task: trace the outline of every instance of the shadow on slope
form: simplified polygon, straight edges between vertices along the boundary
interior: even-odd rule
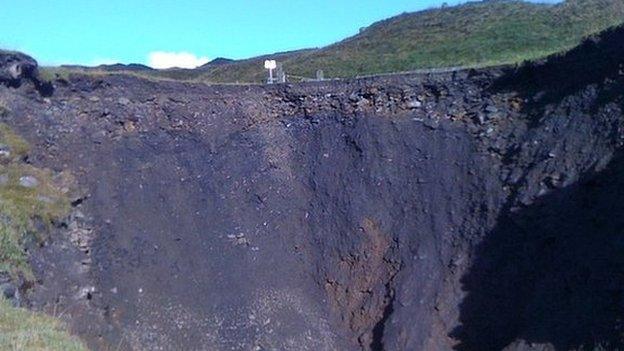
[[[580,45],[564,54],[552,56],[546,60],[528,63],[514,70],[508,72],[493,83],[491,90],[497,92],[516,92],[529,103],[525,105],[524,112],[531,113],[543,112],[549,104],[558,103],[569,96],[583,92],[583,95],[599,92],[594,105],[589,107],[595,110],[613,100],[614,94],[620,94],[624,86],[624,25],[609,29],[596,36],[588,38]]]
[[[624,180],[624,154],[620,152],[603,172],[587,176],[577,183],[540,198],[532,205],[518,212],[504,211],[497,226],[477,249],[472,269],[461,279],[467,295],[460,307],[460,326],[451,334],[461,342],[455,350],[500,350],[517,340],[524,340],[529,343],[550,344],[557,350],[606,348],[615,350],[624,346],[622,330],[624,313]]]

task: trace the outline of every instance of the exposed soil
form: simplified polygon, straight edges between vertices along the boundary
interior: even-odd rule
[[[54,92],[42,95],[29,81],[0,87],[0,97],[11,112],[2,118],[35,146],[30,163],[73,173],[84,196],[74,199],[74,213],[67,228],[58,228],[48,244],[30,253],[39,281],[23,293],[32,307],[60,315],[96,350],[568,350],[602,346],[610,350],[622,346],[621,318],[624,314],[624,257],[622,160],[624,29],[616,29],[564,55],[518,69],[506,67],[435,74],[390,76],[357,80],[269,86],[211,86],[174,82],[155,82],[127,76],[76,76],[55,83]]]

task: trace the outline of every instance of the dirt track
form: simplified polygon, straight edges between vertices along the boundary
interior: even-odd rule
[[[152,350],[449,350],[565,350],[600,344],[614,347],[621,344],[618,318],[623,315],[622,194],[622,84],[623,35],[619,29],[562,57],[519,70],[498,69],[384,77],[352,81],[266,87],[207,86],[170,82],[152,82],[124,76],[94,77],[74,76],[67,82],[56,81],[55,93],[44,99],[26,84],[19,88],[0,87],[0,94],[13,112],[3,119],[36,146],[30,162],[58,170],[71,170],[86,195],[74,203],[85,215],[74,229],[89,243],[86,250],[69,245],[62,229],[47,246],[34,251],[32,259],[41,280],[28,294],[33,307],[50,311],[61,308],[75,331],[97,348]]]

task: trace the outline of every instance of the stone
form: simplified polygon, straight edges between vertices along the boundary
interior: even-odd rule
[[[11,65],[8,70],[9,74],[12,79],[17,80],[24,78],[30,77],[36,69],[36,65],[31,62],[18,62]]]
[[[480,113],[479,113],[477,117],[477,119],[480,125],[481,124],[485,124],[487,120],[487,118],[484,114]]]
[[[416,109],[421,107],[422,105],[422,103],[420,101],[416,100],[412,100],[407,103],[407,107],[410,109]]]
[[[499,111],[498,108],[492,105],[488,105],[487,107],[486,105],[485,111],[489,113],[497,113]]]
[[[9,146],[4,144],[0,144],[0,158],[10,158],[11,154],[11,151]]]
[[[363,98],[356,103],[358,109],[363,109],[368,106],[370,105],[370,101],[364,98]]]
[[[14,307],[19,307],[20,303],[20,295],[19,290],[13,283],[9,282],[1,284],[0,285],[0,292],[4,298],[10,302]]]
[[[0,51],[0,84],[7,82],[10,83],[18,83],[24,79],[28,79],[32,80],[36,79],[37,71],[37,62],[32,57],[16,52],[12,52]]]
[[[120,97],[122,98],[119,98],[117,102],[122,105],[127,106],[129,103],[130,105],[130,100],[124,97]]]
[[[21,176],[19,180],[19,185],[23,187],[29,188],[33,188],[38,186],[39,185],[39,181],[34,177],[32,176]]]
[[[51,198],[47,196],[39,195],[38,197],[37,195],[37,200],[43,203],[49,204],[53,204],[54,202],[55,201]]]

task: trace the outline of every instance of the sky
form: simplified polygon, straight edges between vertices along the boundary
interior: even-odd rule
[[[215,1],[193,0],[0,0],[0,48],[22,51],[34,57],[43,65],[75,64],[90,65],[117,63],[144,63],[156,68],[197,66],[217,57],[238,59],[276,52],[327,45],[357,33],[360,28],[403,12],[411,12],[441,5],[444,1],[432,0],[222,0]],[[461,1],[447,0],[448,5],[457,4]]]

